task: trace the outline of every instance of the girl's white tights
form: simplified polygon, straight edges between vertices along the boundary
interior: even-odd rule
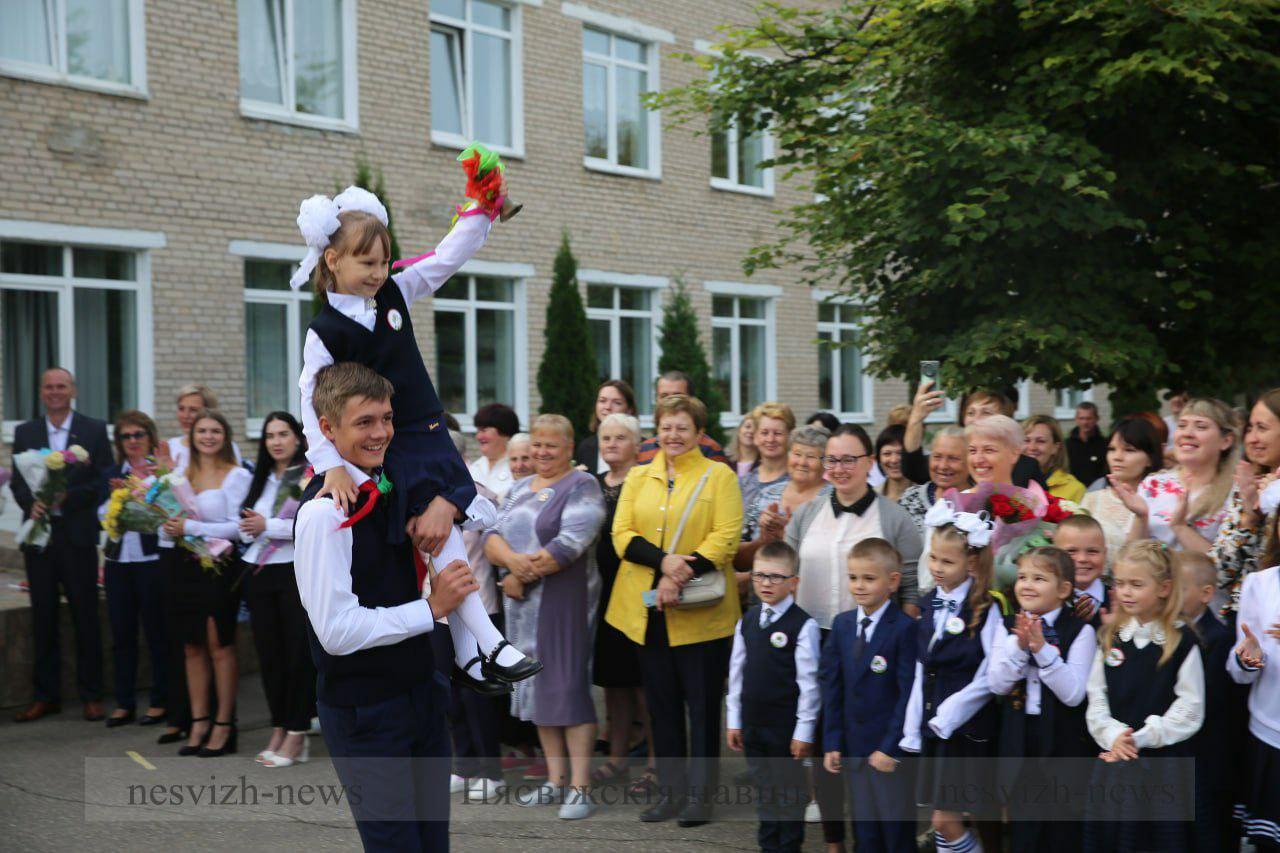
[[[462,669],[467,669],[467,664],[479,655],[488,656],[505,638],[494,626],[487,613],[479,592],[475,591],[469,594],[458,608],[450,615],[448,623],[453,644],[456,664]],[[447,541],[438,557],[431,558],[438,573],[455,561],[469,562],[460,529],[454,525]],[[506,666],[513,665],[524,658],[523,652],[508,644],[498,652],[497,663]],[[477,679],[483,679],[479,665],[475,663],[467,670],[469,675]]]

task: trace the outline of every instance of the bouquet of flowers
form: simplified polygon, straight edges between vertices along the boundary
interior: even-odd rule
[[[168,473],[158,478],[144,496],[144,500],[163,513],[165,520],[181,516],[200,521],[194,491],[186,477],[176,473]],[[220,561],[232,552],[232,544],[225,539],[192,535],[184,535],[177,544],[197,556],[204,569],[218,571]]]
[[[286,469],[274,501],[271,517],[277,519],[294,519],[300,506],[303,492],[309,483],[314,470],[308,465],[297,465]],[[269,539],[260,552],[254,574],[265,565],[268,560],[281,546],[279,540]],[[242,534],[242,541],[253,541]]]
[[[72,445],[65,450],[55,451],[46,448],[21,452],[13,457],[14,468],[21,474],[36,498],[50,510],[58,505],[66,497],[69,475],[75,467],[89,464],[89,453],[81,445]],[[41,519],[30,518],[23,522],[17,533],[17,544],[43,549],[47,544],[50,533],[50,518],[47,512]]]
[[[169,517],[162,509],[145,500],[151,486],[142,478],[132,475],[125,478],[122,484],[111,491],[102,523],[103,528],[107,535],[106,556],[113,559],[118,557],[124,533],[133,532],[154,535]]]
[[[1008,484],[982,483],[962,494],[953,488],[942,496],[952,502],[958,512],[985,513],[994,523],[991,544],[995,558],[995,570],[998,584],[1003,587],[1010,587],[1016,578],[1018,557],[1029,548],[1051,545],[1053,534],[1061,520],[1084,511],[1077,505],[1045,492],[1039,484],[1032,482],[1026,489]]]

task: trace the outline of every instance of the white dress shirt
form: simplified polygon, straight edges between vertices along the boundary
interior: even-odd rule
[[[857,624],[860,626],[864,618],[870,617],[871,621],[863,631],[863,639],[864,643],[870,643],[879,622],[887,610],[888,599],[886,599],[876,611],[870,614],[866,613],[860,605],[855,607]]]
[[[135,531],[129,531],[122,534],[120,542],[120,549],[117,561],[123,563],[130,563],[151,562],[160,559],[158,554],[145,554],[142,549],[141,534]],[[100,521],[105,518],[106,512],[110,502],[110,497],[99,506],[98,515]],[[132,469],[127,459],[122,465],[122,474],[127,477]],[[149,476],[142,481],[145,486],[151,486],[155,481],[155,476]]]
[[[353,535],[351,528],[340,528],[346,517],[332,500],[319,499],[306,502],[298,513],[294,548],[295,576],[302,603],[315,633],[325,651],[332,655],[347,655],[363,649],[395,644],[410,637],[432,631],[434,616],[426,599],[417,599],[397,606],[370,608],[362,606],[353,591],[351,574]],[[369,475],[344,460],[343,464],[357,486],[370,479]]]
[[[818,678],[818,667],[820,640],[819,627],[811,616],[803,624],[797,636],[795,648],[796,677],[800,693],[792,739],[807,743],[814,743],[814,729],[821,702]],[[730,665],[729,688],[726,706],[726,728],[742,729],[741,697],[744,668],[746,664],[746,649],[742,634],[741,618],[735,629]],[[761,604],[759,625],[763,628],[781,618],[795,601],[789,594],[785,599],[773,605]],[[766,612],[766,608],[773,610],[772,618]]]
[[[1149,715],[1142,726],[1133,733],[1134,744],[1139,750],[1166,747],[1187,740],[1200,729],[1204,721],[1205,694],[1203,665],[1199,647],[1194,646],[1180,667],[1175,684],[1175,699],[1163,715]],[[1105,651],[1099,646],[1093,662],[1087,686],[1088,702],[1086,721],[1091,735],[1102,750],[1110,750],[1116,739],[1129,726],[1111,716],[1105,677]],[[1142,624],[1135,618],[1131,618],[1117,633],[1121,641],[1131,641],[1140,650],[1152,643],[1162,646],[1167,641],[1163,631],[1156,622]]]
[[[1228,657],[1227,668],[1233,680],[1240,684],[1252,684],[1248,701],[1250,715],[1249,729],[1253,735],[1274,749],[1280,750],[1280,665],[1280,640],[1265,633],[1275,623],[1280,622],[1280,568],[1274,567],[1246,575],[1240,592],[1236,643]],[[1263,667],[1245,670],[1234,652],[1245,639],[1241,626],[1248,625],[1258,641],[1263,657]]]
[[[1077,595],[1088,595],[1095,601],[1095,608],[1107,606],[1108,602],[1107,590],[1101,578],[1097,578],[1084,589],[1076,589]]]
[[[992,693],[988,680],[988,671],[993,649],[1006,634],[999,604],[993,601],[987,612],[979,637],[984,651],[984,657],[970,683],[941,702],[928,723],[931,730],[941,739],[948,739],[991,699]],[[902,739],[899,746],[906,752],[919,752],[921,748],[921,727],[923,711],[923,690],[924,672],[922,663],[917,662],[911,695],[907,706]],[[972,579],[968,579],[949,592],[938,589],[937,594],[945,601],[954,601],[957,605],[954,611],[943,608],[931,610],[935,628],[933,643],[945,628],[946,620],[957,615],[972,583]]]
[[[254,505],[254,511],[264,516],[266,524],[264,532],[256,537],[242,533],[240,535],[241,541],[251,546],[244,552],[243,560],[256,566],[269,543],[274,543],[274,549],[263,563],[269,565],[289,563],[293,560],[294,519],[273,518],[273,509],[281,484],[281,479],[274,470],[267,476],[262,493]]]
[[[433,253],[393,276],[392,281],[399,287],[407,305],[411,306],[416,300],[436,292],[484,245],[492,224],[487,216],[474,215],[461,218],[437,246]],[[343,463],[341,456],[320,430],[318,418],[312,403],[316,374],[321,368],[334,363],[333,357],[315,332],[308,329],[304,344],[303,367],[299,381],[303,427],[308,443],[307,456],[317,476]],[[372,330],[376,322],[377,310],[374,300],[353,295],[332,293],[326,294],[329,305],[367,329]]]
[[[1092,626],[1084,625],[1074,639],[1064,660],[1057,645],[1046,643],[1037,654],[1021,648],[1017,636],[1011,632],[999,642],[993,652],[989,672],[990,691],[999,695],[1009,695],[1020,681],[1026,680],[1026,696],[1025,713],[1033,715],[1041,714],[1042,685],[1050,689],[1060,702],[1071,707],[1078,706],[1085,698],[1088,678],[1096,652],[1096,635]],[[1060,607],[1040,617],[1045,625],[1054,626],[1064,608]]]
[[[69,433],[73,415],[70,411],[61,425],[56,425],[46,416],[46,425],[48,440],[47,446],[51,451],[65,451],[69,442]]]
[[[496,496],[495,502],[500,505],[505,499],[513,484],[509,461],[505,455],[499,458],[497,462],[492,462],[486,457],[482,455],[469,464],[468,468],[475,482],[486,487]]]

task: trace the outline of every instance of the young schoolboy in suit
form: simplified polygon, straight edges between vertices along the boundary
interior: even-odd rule
[[[1075,567],[1074,589],[1069,604],[1077,617],[1097,631],[1101,626],[1101,617],[1104,611],[1109,609],[1110,588],[1104,576],[1108,553],[1104,531],[1097,520],[1088,515],[1073,515],[1061,522],[1054,535],[1054,545],[1066,552],[1071,558]]]

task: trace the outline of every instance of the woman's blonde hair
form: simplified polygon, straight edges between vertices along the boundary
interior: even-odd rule
[[[565,416],[557,414],[543,414],[535,418],[530,428],[530,435],[540,430],[559,431],[566,440],[571,450],[574,443],[574,432],[572,424]]]
[[[752,413],[748,413],[742,417],[737,430],[735,430],[729,447],[728,454],[735,462],[754,462],[759,459],[758,451],[753,445],[749,450],[749,456],[744,457],[744,449],[741,445],[740,440],[741,429],[745,424],[750,423],[755,426],[755,421]]]
[[[368,254],[376,243],[380,243],[389,263],[390,259],[390,237],[387,227],[375,215],[357,210],[348,210],[337,215],[341,226],[331,236],[326,251],[333,249],[340,258],[350,254]],[[312,274],[312,283],[318,293],[325,294],[335,289],[337,280],[322,256]]]
[[[993,438],[1005,444],[1011,449],[1020,455],[1025,444],[1025,434],[1016,421],[1005,415],[996,414],[985,417],[964,426],[964,435],[967,443],[977,436],[983,436]]]
[[[1045,475],[1068,468],[1068,456],[1063,434],[1057,420],[1048,415],[1038,414],[1030,417],[1023,422],[1022,427],[1024,436],[1028,436],[1033,428],[1037,426],[1045,426],[1049,431],[1053,440],[1058,447],[1043,468]]]
[[[970,574],[972,582],[968,597],[968,603],[971,613],[971,618],[968,625],[971,635],[980,631],[993,600],[990,589],[994,576],[994,556],[990,547],[975,548],[969,545],[968,534],[951,524],[947,524],[933,529],[932,542],[944,542],[962,547],[966,556],[975,558]]]
[[[659,426],[664,417],[678,413],[686,413],[692,420],[698,432],[705,430],[708,417],[706,407],[698,398],[679,394],[673,394],[664,398],[655,405],[654,422],[655,428]]]
[[[224,431],[224,442],[217,455],[217,460],[219,467],[228,468],[238,467],[233,446],[233,437],[231,425],[227,419],[220,411],[206,408],[197,414],[188,433],[188,446],[190,450],[189,459],[187,465],[187,476],[190,480],[190,472],[201,473],[202,469],[202,455],[197,449],[195,441],[195,431],[202,420],[211,419],[220,424]]]
[[[1202,518],[1217,512],[1226,502],[1234,483],[1234,469],[1240,448],[1239,424],[1233,409],[1220,400],[1209,398],[1195,398],[1185,404],[1179,419],[1191,416],[1203,417],[1213,421],[1223,435],[1230,435],[1232,439],[1227,448],[1220,453],[1215,476],[1207,488],[1203,489],[1188,505],[1188,519]]]
[[[214,393],[211,389],[204,385],[196,383],[189,383],[181,386],[178,390],[174,400],[176,405],[183,398],[189,396],[196,395],[201,398],[203,409],[218,409],[218,402]]]
[[[1182,583],[1179,572],[1175,570],[1173,553],[1166,545],[1156,540],[1148,539],[1131,542],[1125,545],[1116,559],[1113,571],[1118,571],[1120,566],[1126,565],[1144,568],[1156,584],[1170,582],[1170,592],[1163,602],[1157,620],[1166,638],[1158,665],[1162,665],[1172,656],[1180,641],[1180,630],[1178,626],[1183,600]],[[1100,649],[1105,653],[1113,647],[1118,630],[1126,620],[1122,618],[1116,618],[1104,625],[1099,633]]]
[[[758,430],[761,418],[769,418],[779,420],[785,424],[788,434],[796,428],[796,419],[793,411],[789,405],[782,403],[769,401],[758,405],[752,412],[752,417]]]

